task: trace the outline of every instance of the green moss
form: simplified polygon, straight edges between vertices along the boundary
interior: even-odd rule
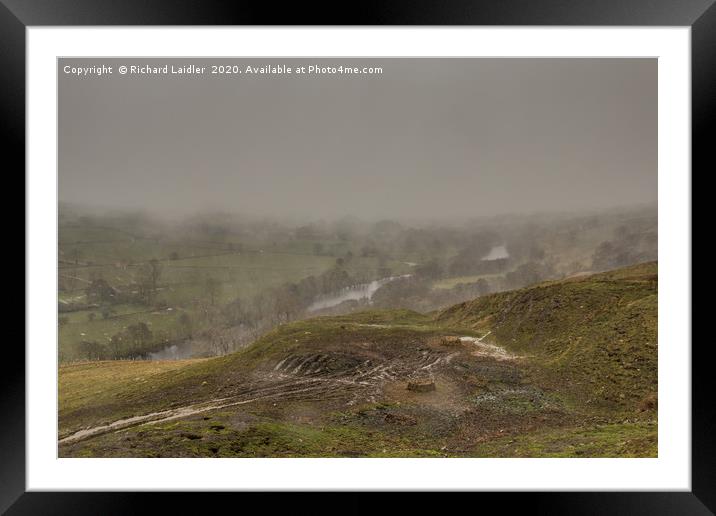
[[[105,436],[103,456],[151,456],[158,457],[181,456],[216,457],[415,457],[444,456],[439,450],[417,447],[415,442],[369,429],[355,427],[334,425],[311,426],[265,420],[251,425],[247,428],[239,431],[232,429],[228,423],[222,424],[192,421],[180,422],[170,427],[147,425],[130,429],[126,432]],[[91,443],[80,443],[71,455],[87,457],[98,456],[96,449]]]
[[[486,457],[658,457],[657,430],[656,424],[652,422],[632,424],[613,424],[582,428],[555,429],[514,436],[507,436],[481,443],[472,449],[472,455]]]

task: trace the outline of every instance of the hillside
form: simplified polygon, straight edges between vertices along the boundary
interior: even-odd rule
[[[469,327],[474,330],[491,331],[491,336],[499,345],[530,356],[534,371],[543,382],[574,397],[574,402],[610,410],[621,409],[632,411],[655,400],[657,380],[657,296],[658,276],[656,263],[647,263],[614,271],[562,281],[548,282],[524,289],[492,295],[454,306],[437,314],[437,322],[444,325]]]
[[[485,296],[436,313],[422,314],[405,310],[371,311],[336,317],[322,317],[282,325],[243,350],[221,358],[175,362],[100,362],[60,367],[60,456],[656,456],[657,329],[657,264],[649,263],[605,273],[545,283],[518,290]]]

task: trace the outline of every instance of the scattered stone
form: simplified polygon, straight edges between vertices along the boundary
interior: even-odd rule
[[[408,390],[416,392],[428,392],[436,390],[435,382],[431,379],[415,379],[409,381],[407,387]]]
[[[386,423],[393,424],[403,426],[412,426],[417,425],[417,418],[404,414],[400,414],[388,413],[384,416],[384,420]]]
[[[441,339],[440,344],[444,346],[451,347],[459,346],[461,345],[461,341],[460,337],[454,336],[446,336]]]

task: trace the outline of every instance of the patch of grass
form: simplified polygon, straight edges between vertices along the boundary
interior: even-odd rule
[[[652,457],[658,457],[657,427],[655,422],[646,422],[642,423],[616,424],[601,425],[588,428],[563,428],[538,431],[521,435],[507,436],[496,439],[488,440],[477,445],[470,451],[471,455],[481,457]]]
[[[481,279],[488,279],[502,277],[504,274],[484,274],[480,275],[460,276],[441,279],[434,282],[432,286],[433,289],[451,289],[460,284],[465,284],[474,283]]]
[[[431,318],[423,314],[414,311],[405,309],[397,309],[393,310],[366,310],[348,315],[328,317],[315,318],[314,321],[328,321],[333,323],[348,324],[405,325],[423,325],[431,323]]]
[[[115,395],[131,386],[144,383],[148,383],[158,374],[170,372],[174,372],[191,364],[203,362],[204,358],[190,360],[162,361],[117,361],[85,362],[66,365],[61,365],[59,369],[58,400],[60,413],[79,409],[90,404],[101,402],[103,398],[110,399]]]
[[[369,429],[354,427],[331,425],[312,426],[285,422],[259,421],[239,430],[231,428],[229,423],[218,423],[212,420],[192,420],[179,422],[169,426],[147,425],[116,434],[108,434],[93,442],[80,443],[72,449],[71,455],[87,457],[98,456],[98,446],[103,448],[101,456],[175,457],[180,456],[211,457],[419,457],[444,456],[439,450],[417,447],[415,442]]]
[[[326,316],[285,324],[264,335],[249,347],[232,355],[233,363],[241,367],[254,366],[261,362],[272,360],[298,350],[311,351],[319,351],[329,346],[347,346],[355,342],[392,343],[396,346],[405,345],[432,335],[455,334],[450,329],[436,323],[430,317],[408,310],[375,310],[357,313],[345,316]],[[460,332],[461,335],[476,335],[474,331],[468,329]]]
[[[89,362],[61,365],[58,372],[58,410],[60,436],[70,434],[89,422],[110,422],[127,417],[150,412],[152,408],[162,407],[167,398],[161,394],[162,390],[181,378],[185,379],[206,370],[205,365],[208,359],[193,359],[172,361],[107,361]],[[146,398],[153,399],[149,394],[158,393],[160,397],[153,403],[136,403],[137,399]]]

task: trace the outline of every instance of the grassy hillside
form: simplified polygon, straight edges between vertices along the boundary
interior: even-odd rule
[[[488,331],[498,344],[532,357],[533,373],[545,384],[569,394],[575,404],[608,410],[636,410],[655,403],[657,384],[657,300],[658,272],[656,263],[647,263],[610,272],[568,280],[543,283],[532,287],[488,296],[454,306],[437,314],[436,321],[441,324]]]
[[[651,263],[596,275],[540,284],[524,289],[487,296],[428,315],[405,310],[371,311],[336,317],[321,317],[280,326],[240,352],[214,359],[166,363],[108,362],[60,367],[60,433],[60,456],[613,456],[656,456],[657,266]],[[90,433],[73,439],[74,432],[85,429]]]
[[[76,412],[85,408],[112,402],[113,398],[120,396],[135,386],[141,386],[145,384],[153,384],[157,375],[174,372],[191,364],[202,363],[202,359],[194,360],[160,361],[113,361],[87,362],[61,366],[60,370],[58,390],[58,398],[60,414]]]

